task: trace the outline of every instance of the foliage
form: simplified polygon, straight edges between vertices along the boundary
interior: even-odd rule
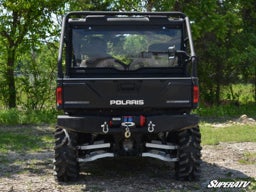
[[[256,19],[254,12],[255,4],[252,0],[246,3],[241,0],[228,0],[220,2],[221,1],[210,1],[212,0],[199,1],[191,0],[193,1],[181,0],[174,3],[172,8],[185,12],[193,22],[192,27],[196,51],[199,58],[199,64],[198,68],[200,77],[201,95],[202,100],[211,103],[215,103],[219,104],[221,100],[221,90],[224,85],[228,85],[233,83],[253,81],[256,79],[254,71],[255,65],[255,49],[254,32],[255,28],[249,27],[252,21]]]
[[[243,114],[245,114],[252,117],[256,117],[255,109],[254,96],[255,87],[251,84],[232,84],[227,86],[223,86],[223,88],[221,94],[220,94],[222,99],[220,103],[220,105],[212,105],[205,102],[201,102],[199,106],[194,112],[201,116],[206,117],[213,117],[211,118],[218,117],[238,117],[242,115]]]
[[[26,110],[40,110],[49,108],[53,108],[55,105],[55,92],[56,84],[55,86],[56,78],[56,66],[57,50],[55,45],[48,43],[38,48],[38,50],[33,50],[29,53],[25,53],[19,57],[19,64],[17,69],[17,73],[16,82],[18,86],[17,88],[18,98],[18,104]]]
[[[124,0],[115,0],[113,1],[112,2],[112,8],[113,10],[122,11],[167,11],[174,10],[174,8],[176,1],[174,0],[132,0],[128,1]]]
[[[103,11],[110,10],[111,8],[111,3],[114,1],[112,0],[70,0],[68,6],[69,4],[69,10],[72,11]]]
[[[23,50],[30,50],[32,44],[36,45],[38,41],[45,39],[50,35],[56,34],[56,30],[55,26],[52,21],[52,14],[58,12],[62,6],[64,6],[65,1],[60,0],[54,1],[42,0],[34,1],[28,0],[30,1],[21,0],[17,1],[7,0],[2,0],[0,4],[0,44],[4,46],[5,55],[2,55],[2,60],[5,65],[1,68],[2,75],[6,82],[6,89],[7,100],[9,108],[16,107],[16,97],[15,72],[15,64],[16,64],[18,48],[20,48],[23,43]]]
[[[18,125],[33,124],[55,124],[56,122],[57,112],[55,109],[47,110],[43,110],[37,111],[39,110],[33,110],[23,111],[16,109],[12,108],[14,109],[2,110],[0,112],[0,126]]]
[[[245,105],[243,104],[253,103],[254,101],[254,96],[255,88],[253,84],[248,84],[250,83],[244,84],[239,83],[237,84],[231,84],[227,86],[223,86],[222,92],[221,93],[222,103],[225,102],[229,102],[230,104]]]
[[[238,117],[242,115],[243,114],[254,117],[256,116],[255,111],[255,104],[251,103],[248,103],[244,105],[238,105],[231,102],[230,104],[225,104],[217,106],[218,105],[205,106],[201,106],[193,112],[203,117],[211,117],[214,119],[215,117],[220,118],[220,117],[224,118],[231,117]]]

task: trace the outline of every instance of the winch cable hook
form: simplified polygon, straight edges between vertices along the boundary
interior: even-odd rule
[[[130,128],[131,127],[135,126],[135,123],[133,122],[123,122],[121,125],[126,128],[125,129],[124,137],[127,139],[131,137],[131,133]]]

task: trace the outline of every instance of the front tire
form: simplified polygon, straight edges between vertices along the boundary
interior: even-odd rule
[[[79,175],[79,166],[77,160],[77,151],[76,147],[77,143],[77,134],[73,132],[69,132],[65,129],[59,128],[57,126],[55,133],[55,149],[54,147],[55,152],[55,156],[54,169],[57,180],[66,182],[69,181],[76,181]]]
[[[201,141],[201,135],[199,130],[199,126],[189,129],[183,130],[177,133],[177,143],[179,147],[177,151],[178,160],[179,161],[175,163],[176,179],[186,181],[194,181],[199,180],[200,174],[201,153],[201,149],[202,149],[200,145]]]

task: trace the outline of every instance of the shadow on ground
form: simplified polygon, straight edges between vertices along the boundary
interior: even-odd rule
[[[207,186],[211,180],[215,179],[226,180],[242,179],[246,180],[250,179],[248,176],[238,170],[234,170],[211,164],[203,161],[201,165],[202,171],[200,180],[196,182],[187,182],[175,180],[174,169],[174,163],[168,163],[148,158],[123,158],[113,159],[109,158],[96,161],[91,163],[83,164],[81,167],[81,175],[79,181],[74,183],[70,183],[70,185],[76,184],[83,185],[82,191],[107,191],[116,192],[143,191],[147,192],[164,191],[208,191]]]

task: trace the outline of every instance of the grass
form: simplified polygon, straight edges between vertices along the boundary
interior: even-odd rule
[[[244,114],[245,114],[251,117],[256,117],[256,103],[249,103],[247,104],[234,105],[230,104],[228,105],[224,105],[216,106],[218,105],[208,106],[198,106],[200,107],[193,112],[203,117],[208,118],[227,118],[238,117]]]
[[[55,109],[38,111],[31,111],[33,110],[28,111],[24,111],[16,109],[9,109],[7,110],[0,110],[0,126],[3,125],[20,125],[39,124],[54,124],[56,121],[57,116],[57,112]]]
[[[0,127],[0,153],[3,154],[9,153],[10,151],[14,151],[19,153],[30,152],[37,152],[39,151],[51,149],[53,145],[53,138],[52,131],[50,128],[46,127],[41,127],[39,128],[35,126],[22,126],[18,127]],[[0,159],[1,161],[5,159]]]
[[[231,125],[223,127],[218,127],[216,128],[213,124],[203,123],[202,123],[200,127],[201,128],[202,140],[202,144],[205,145],[215,145],[220,143],[221,142],[256,142],[256,133],[255,124],[253,125],[238,124],[238,125]]]
[[[254,164],[256,161],[256,153],[253,153],[247,152],[243,154],[243,157],[238,161],[242,164],[246,164],[244,165],[250,164]]]
[[[234,117],[239,116],[243,114],[245,114],[252,117],[256,117],[256,113],[255,108],[256,108],[255,93],[255,85],[249,83],[247,84],[234,84],[226,86],[222,86],[221,88],[220,99],[221,100],[220,105],[209,105],[202,103],[200,103],[199,108],[194,111],[197,115],[198,114],[203,117],[225,117],[223,118],[230,117]]]

